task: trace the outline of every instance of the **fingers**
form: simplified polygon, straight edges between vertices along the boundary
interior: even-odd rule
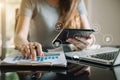
[[[24,53],[26,53],[25,46],[24,44],[20,50],[23,56],[27,56],[28,55]]]
[[[35,41],[34,46],[36,46],[37,55],[39,56],[43,56],[42,46],[36,42]]]
[[[29,57],[33,60],[36,60],[36,57],[39,56],[43,57],[44,56],[42,51],[42,47],[41,44],[40,44],[36,42],[29,42],[28,44],[24,44],[21,49],[21,51],[24,57],[25,56]]]
[[[68,42],[74,45],[76,49],[77,50],[81,50],[85,49],[89,47],[93,44],[94,44],[95,40],[93,35],[91,35],[87,38],[85,38],[77,36],[74,38],[70,38],[65,41]]]
[[[89,44],[89,46],[91,46],[95,44],[96,40],[96,39],[94,35],[90,35],[87,39],[87,40]]]
[[[74,39],[70,38],[66,40],[68,41],[66,42],[68,42],[74,45],[77,49],[82,50],[86,48],[87,48],[88,44],[85,40],[81,38],[77,39],[76,38]]]
[[[28,44],[26,47],[25,45],[24,51],[25,49],[25,53],[28,53],[24,55],[26,56],[29,56],[30,54],[30,48]]]
[[[36,50],[35,48],[34,50],[32,45],[30,45],[30,53],[31,51],[30,55],[32,60],[36,60],[37,55]]]
[[[75,37],[75,39],[86,45],[88,45],[89,44],[85,38],[77,37]]]

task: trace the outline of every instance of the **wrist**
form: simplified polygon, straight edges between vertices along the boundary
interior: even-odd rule
[[[91,46],[95,44],[96,40],[95,36],[93,35],[91,35],[91,38],[89,42],[90,43],[89,46]]]
[[[20,51],[25,45],[29,43],[28,40],[20,39],[19,39],[18,38],[14,40],[15,49],[16,49]]]

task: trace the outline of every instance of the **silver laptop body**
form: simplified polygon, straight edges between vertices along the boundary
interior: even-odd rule
[[[119,48],[111,47],[101,47],[100,49],[90,50],[77,51],[73,52],[69,52],[65,53],[67,57],[71,57],[73,59],[77,59],[86,61],[95,63],[99,63],[100,64],[113,66],[118,65],[120,64],[120,49]]]
[[[113,67],[113,72],[115,76],[116,80],[120,80],[120,66],[115,66],[117,67]]]

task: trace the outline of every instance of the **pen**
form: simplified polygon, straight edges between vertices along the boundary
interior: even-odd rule
[[[49,51],[45,48],[42,48],[43,53],[44,52],[48,52]],[[33,49],[37,49],[37,47],[36,46],[32,46]]]
[[[48,52],[48,51],[46,48],[42,48],[43,53],[44,52]]]

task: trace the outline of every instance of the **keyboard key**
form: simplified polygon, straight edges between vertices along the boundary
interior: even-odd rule
[[[91,55],[91,57],[102,59],[107,60],[112,60],[116,57],[118,53],[116,52],[111,52],[109,53],[105,53],[101,54]]]

